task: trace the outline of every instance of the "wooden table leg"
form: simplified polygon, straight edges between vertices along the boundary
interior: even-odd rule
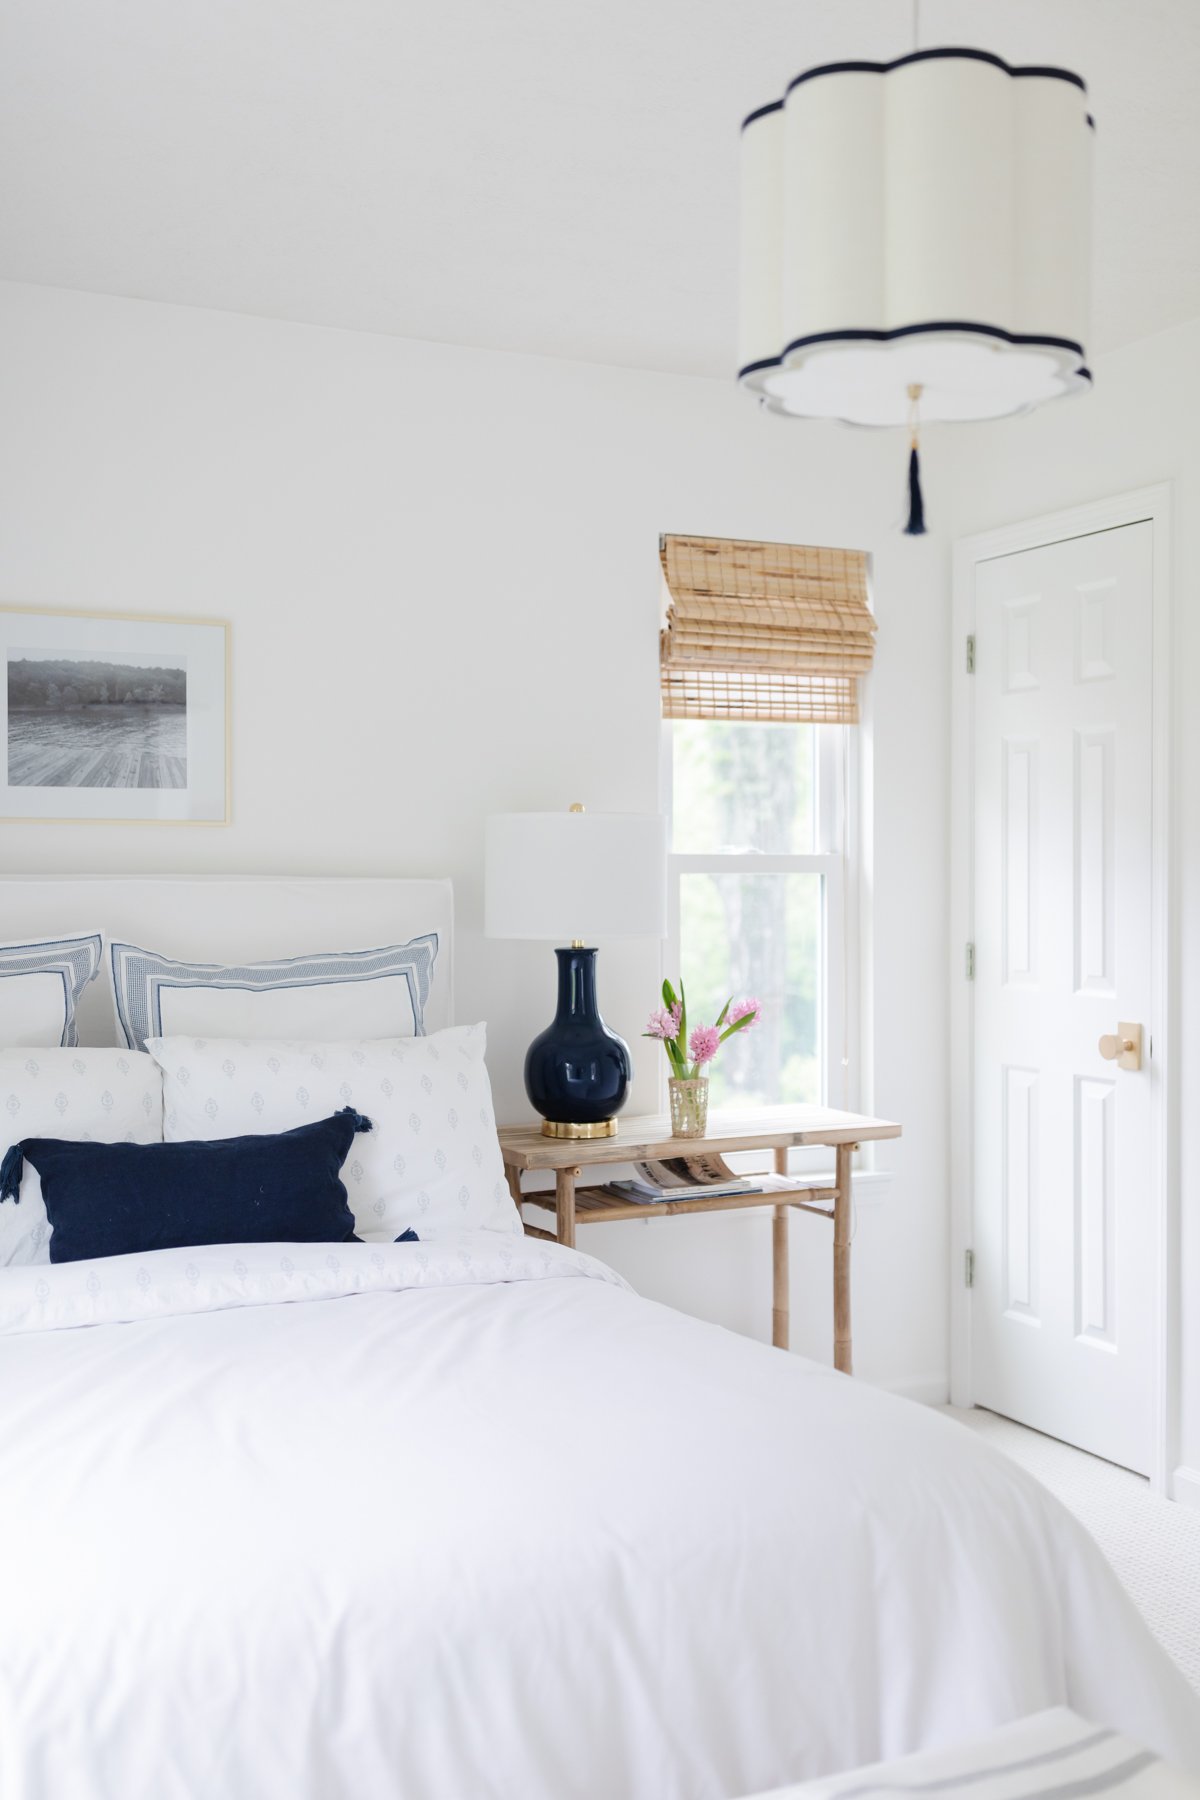
[[[518,1213],[518,1217],[525,1223],[522,1209],[523,1199],[520,1170],[510,1165],[505,1165],[505,1172],[507,1184]]]
[[[836,1159],[833,1256],[834,1264],[834,1366],[838,1370],[851,1375],[853,1367],[851,1315],[852,1156],[858,1145],[840,1143],[836,1148]]]
[[[556,1171],[556,1195],[557,1239],[562,1244],[573,1247],[575,1243],[575,1181],[580,1172],[579,1168],[567,1168]]]
[[[790,1304],[789,1277],[789,1232],[790,1206],[775,1205],[772,1228],[773,1282],[772,1344],[787,1351],[789,1344]],[[787,1174],[787,1148],[775,1148],[775,1171],[780,1174]]]
[[[789,1279],[788,1250],[789,1208],[778,1204],[774,1209],[772,1232],[773,1254],[773,1289],[772,1342],[775,1347],[785,1350],[789,1348]]]

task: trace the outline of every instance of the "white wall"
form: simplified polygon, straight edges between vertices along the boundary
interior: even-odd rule
[[[1191,1469],[1177,1484],[1180,1497],[1200,1501],[1200,1116],[1194,1100],[1200,1078],[1200,724],[1193,699],[1200,676],[1200,623],[1195,600],[1200,567],[1200,320],[1148,338],[1098,360],[1094,393],[1013,422],[977,430],[947,472],[947,500],[960,533],[977,531],[1166,480],[1172,481],[1175,522],[1174,562],[1175,796],[1178,885],[1178,1069],[1182,1122],[1181,1167],[1182,1246],[1177,1274],[1182,1311],[1182,1462]]]
[[[898,536],[905,457],[896,440],[769,420],[727,384],[481,352],[14,285],[1,288],[0,599],[9,603],[225,615],[233,621],[233,823],[227,830],[0,825],[0,867],[23,872],[185,871],[451,874],[459,911],[458,1016],[489,1018],[500,1116],[522,1116],[521,1055],[553,1008],[553,959],[548,948],[486,943],[480,932],[481,828],[489,810],[565,806],[652,810],[658,805],[658,532],[668,530],[849,545],[873,551],[880,645],[872,698],[876,744],[873,847],[875,1108],[904,1122],[905,1138],[879,1158],[896,1179],[861,1211],[854,1251],[860,1371],[936,1397],[946,1374],[945,561],[942,542]],[[768,1231],[761,1215],[599,1227],[590,1242],[647,1291],[766,1336],[769,1324]],[[641,1053],[634,1108],[656,1105],[655,1063],[636,1037],[657,987],[657,949],[613,945],[600,962],[604,1011]],[[794,1263],[795,1347],[829,1355],[828,1230],[820,1221],[796,1220]],[[939,505],[936,445],[927,483],[935,519]]]

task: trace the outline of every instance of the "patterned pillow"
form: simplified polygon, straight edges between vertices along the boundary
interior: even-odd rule
[[[36,1135],[103,1143],[159,1143],[162,1139],[162,1074],[151,1056],[114,1049],[51,1049],[44,1051],[0,1050],[0,1160],[18,1140]],[[50,1230],[37,1171],[27,1163],[19,1191],[19,1203],[0,1205],[0,1265],[48,1263]]]
[[[398,1038],[339,1043],[151,1038],[147,1044],[163,1071],[166,1142],[282,1131],[350,1104],[372,1119],[375,1130],[354,1143],[344,1174],[358,1234],[368,1241],[393,1241],[404,1228],[417,1228],[422,1240],[446,1230],[487,1229],[516,1233],[524,1230],[505,1182],[485,1061],[486,1026],[456,1027],[418,1039]]]
[[[25,1047],[42,1048],[75,1046],[78,1042],[75,1013],[79,995],[98,972],[103,947],[100,933],[76,937],[30,940],[0,946],[0,1048]]]
[[[210,1038],[323,1040],[420,1035],[439,944],[436,932],[401,945],[344,953],[323,953],[238,966],[182,962],[126,943],[111,944],[111,967],[117,1019],[128,1047],[142,1050],[148,1037],[201,1036]]]

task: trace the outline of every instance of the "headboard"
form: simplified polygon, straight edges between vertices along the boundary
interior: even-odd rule
[[[81,1044],[98,1046],[118,1043],[107,963],[109,940],[119,939],[183,959],[233,962],[366,948],[401,942],[435,930],[440,940],[425,1028],[438,1031],[453,1022],[453,894],[449,879],[175,876],[107,877],[0,877],[0,943],[36,936],[102,930],[105,938],[105,967],[81,998],[78,1016]]]

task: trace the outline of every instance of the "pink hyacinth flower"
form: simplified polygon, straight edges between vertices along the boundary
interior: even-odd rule
[[[734,1004],[730,1009],[728,1016],[728,1020],[731,1025],[737,1023],[740,1019],[753,1017],[753,1023],[743,1027],[747,1030],[752,1029],[758,1023],[761,1012],[761,1002],[756,998],[748,998]]]
[[[669,1010],[665,1008],[656,1009],[651,1015],[647,1027],[648,1035],[663,1040],[674,1039],[678,1034],[682,1014],[680,1005],[677,1005]]]
[[[710,1061],[716,1055],[720,1041],[720,1035],[715,1026],[698,1026],[691,1034],[689,1041],[690,1054],[696,1065],[702,1065]]]

